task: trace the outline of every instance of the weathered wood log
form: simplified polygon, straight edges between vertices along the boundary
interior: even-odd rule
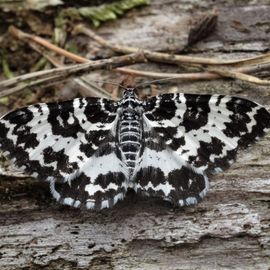
[[[23,269],[199,269],[270,269],[270,133],[252,147],[240,153],[237,162],[226,172],[213,176],[210,180],[211,188],[203,202],[194,207],[174,208],[168,203],[155,199],[139,197],[132,193],[128,194],[127,198],[112,209],[95,212],[78,210],[56,204],[50,197],[48,184],[26,178],[0,177],[0,270]],[[178,31],[176,23],[167,23],[172,18],[177,21],[189,17],[190,13],[202,10],[210,5],[211,1],[200,1],[196,7],[194,3],[184,4],[179,1],[171,1],[169,6],[165,1],[155,0],[148,8],[135,12],[132,16],[123,18],[100,29],[101,34],[110,33],[110,38],[131,45],[138,45],[165,51],[176,50],[181,38],[181,29],[185,29],[184,23]],[[242,6],[220,4],[218,25],[214,34],[203,42],[194,45],[193,51],[227,57],[236,57],[240,55],[253,55],[253,52],[263,51],[269,47],[270,5],[257,4]],[[166,90],[196,93],[214,93],[240,95],[265,104],[270,104],[269,88],[228,80],[219,80],[208,82],[184,83],[175,88]],[[240,21],[248,30],[239,32],[239,24],[234,21]],[[165,67],[151,65],[158,71]]]

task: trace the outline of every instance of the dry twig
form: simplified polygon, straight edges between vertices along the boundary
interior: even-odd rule
[[[234,79],[238,79],[244,81],[250,82],[251,83],[255,83],[261,85],[270,85],[270,81],[268,80],[264,80],[251,75],[245,74],[236,70],[232,70],[232,71],[224,69],[217,69],[212,71],[212,72],[216,73],[219,75],[230,78]]]
[[[223,77],[243,80],[252,83],[263,85],[270,85],[270,80],[264,80],[244,73],[257,72],[265,65],[269,67],[270,61],[270,53],[265,54],[253,57],[236,60],[223,60],[208,58],[195,57],[179,55],[173,55],[164,53],[152,52],[148,50],[144,50],[145,56],[148,60],[163,62],[167,62],[177,64],[186,64],[200,66],[208,72],[203,72],[180,74],[170,74],[147,72],[124,68],[119,68],[116,70],[126,74],[133,75],[157,78],[162,78],[171,77],[175,79],[188,80],[195,80],[204,79],[202,80],[216,79]],[[103,38],[96,34],[91,30],[86,28],[84,25],[80,24],[75,27],[75,32],[83,33],[90,37],[100,44],[117,52],[122,53],[128,53],[136,51],[140,49],[136,48],[112,44],[107,41]]]
[[[194,57],[190,56],[178,55],[174,55],[165,53],[153,52],[148,50],[144,50],[145,57],[149,60],[157,62],[161,62],[177,64],[201,65],[205,66],[206,65],[216,65],[220,66],[225,65],[235,66],[239,67],[240,66],[253,65],[265,63],[270,62],[270,53],[268,53],[258,56],[247,58],[235,60],[225,60],[210,58]],[[74,29],[75,33],[82,33],[88,36],[103,46],[111,49],[116,52],[124,54],[137,52],[138,50],[142,50],[142,48],[137,48],[119,45],[120,44],[112,44],[83,25],[79,23]]]
[[[80,63],[85,63],[84,58],[77,55],[69,52],[55,45],[40,37],[26,33],[13,26],[10,26],[9,29],[9,33],[13,35],[15,37],[21,40],[29,41],[29,40],[39,44],[49,49],[50,50],[55,52],[61,55],[64,55],[69,58],[74,60],[75,62]]]
[[[0,82],[0,97],[2,97],[22,90],[27,87],[35,86],[40,85],[46,85],[61,81],[73,76],[78,76],[86,73],[92,71],[102,69],[106,69],[110,70],[117,67],[146,61],[143,54],[144,53],[140,52],[123,56],[115,57],[109,58],[111,59],[102,60],[75,65],[56,68],[48,70],[35,72],[16,77],[11,79]]]
[[[44,84],[46,85],[60,81],[72,76],[95,70],[104,68],[111,69],[115,68],[119,72],[131,75],[158,78],[172,78],[178,80],[206,80],[217,79],[221,77],[225,77],[237,79],[263,85],[270,85],[270,80],[263,80],[245,73],[257,72],[261,70],[269,69],[270,63],[270,53],[254,57],[237,60],[228,60],[222,61],[217,59],[203,58],[152,52],[148,50],[144,51],[144,56],[136,54],[139,50],[138,48],[133,48],[125,46],[113,45],[108,42],[104,39],[82,25],[77,25],[76,30],[89,36],[102,45],[112,49],[117,52],[132,54],[120,57],[115,57],[107,60],[95,61],[94,62],[67,51],[52,44],[46,40],[36,36],[25,33],[14,27],[10,27],[10,33],[19,38],[28,42],[36,50],[43,54],[47,59],[55,64],[55,61],[48,55],[41,52],[34,43],[36,43],[72,60],[84,64],[58,68],[50,70],[36,72],[20,76],[6,81],[0,82],[0,97],[22,90],[27,87]],[[181,64],[199,65],[208,71],[205,72],[189,73],[181,74],[148,72],[125,68],[117,68],[117,67],[145,61],[145,57],[150,60],[162,62],[168,62],[176,64],[183,63]],[[230,69],[225,67],[230,65],[234,67]],[[215,65],[219,67],[214,68]]]
[[[58,67],[63,67],[64,65],[58,60],[50,54],[48,50],[45,50],[45,48],[49,49],[74,61],[80,63],[87,63],[92,61],[69,52],[57,46],[42,38],[34,36],[35,35],[30,35],[12,26],[9,29],[10,33],[19,39],[26,42],[29,46],[40,54],[50,62],[53,66]],[[103,98],[111,98],[111,94],[96,84],[88,80],[83,76],[79,78],[74,78],[74,81],[81,87],[88,90],[87,91],[90,96],[95,96]]]
[[[204,68],[208,70],[207,72],[185,73],[177,74],[179,73],[164,73],[150,72],[137,70],[126,68],[116,68],[115,70],[118,72],[134,76],[150,77],[159,79],[166,78],[171,78],[177,80],[206,80],[217,79],[223,77],[238,79],[249,82],[264,85],[268,85],[270,82],[267,80],[262,80],[256,77],[245,74],[244,73],[258,72],[262,70],[269,69],[270,63],[265,62],[268,58],[268,54],[264,55],[240,60],[233,60],[229,62],[227,61],[224,63],[235,63],[235,66],[238,66],[238,61],[245,63],[246,66],[236,68],[230,70],[219,67],[218,69],[216,68],[204,66]],[[14,27],[11,28],[11,33],[15,35],[15,36],[24,40],[30,41],[30,46],[33,41],[37,42],[41,45],[53,51],[74,61],[81,63],[85,63],[91,61],[87,59],[76,55],[58,47],[43,39],[35,36],[27,34]],[[92,33],[91,36],[102,45],[107,46],[108,42],[102,38],[91,31],[86,29],[88,33]],[[212,63],[212,59],[207,58],[203,58],[205,62]],[[196,60],[201,60],[202,58],[196,58],[185,56],[183,58],[191,58]],[[223,62],[218,62],[222,66]],[[47,59],[50,61],[52,60],[49,58]],[[137,51],[140,49],[136,49]]]

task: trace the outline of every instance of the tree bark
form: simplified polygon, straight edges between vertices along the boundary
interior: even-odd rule
[[[157,199],[140,197],[130,192],[125,200],[114,207],[100,212],[82,211],[57,204],[51,198],[47,184],[27,178],[0,177],[0,270],[28,269],[164,269],[270,269],[270,133],[253,146],[239,154],[238,159],[227,171],[210,178],[210,190],[203,202],[193,207],[173,208],[169,203]],[[242,56],[251,56],[269,49],[270,27],[270,5],[268,1],[243,1],[241,6],[238,1],[219,1],[218,6],[213,6],[211,0],[195,1],[170,1],[169,6],[166,1],[154,0],[149,7],[134,11],[118,20],[100,28],[99,34],[108,35],[112,41],[120,41],[124,44],[169,52],[178,50],[184,47],[188,34],[188,18],[199,12],[213,8],[217,8],[219,12],[217,28],[214,33],[191,48],[193,54],[230,58],[236,58]],[[218,80],[209,82],[183,83],[173,87],[165,85],[163,91],[177,91],[193,93],[229,94],[246,97],[266,105],[270,105],[270,96],[267,87],[252,85],[234,80]],[[146,69],[162,70],[167,69],[177,71],[180,67],[153,65],[144,65]],[[100,54],[109,52],[100,48]],[[89,42],[90,49],[97,45]]]

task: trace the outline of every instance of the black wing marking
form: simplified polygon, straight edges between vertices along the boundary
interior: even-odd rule
[[[109,207],[124,196],[126,172],[119,156],[115,150],[115,129],[117,120],[116,107],[114,101],[96,98],[80,98],[70,101],[56,103],[38,104],[16,110],[2,117],[0,121],[0,142],[1,150],[14,162],[15,166],[33,176],[50,182],[53,195],[59,201],[76,207],[99,208]],[[100,163],[100,158],[105,159],[111,158],[114,167],[107,167]],[[56,181],[63,184],[55,186]],[[98,164],[96,168],[93,164]]]
[[[239,98],[217,95],[165,94],[150,99],[144,103],[145,112],[143,116],[145,135],[144,149],[141,156],[135,177],[139,191],[162,197],[175,202],[179,199],[179,204],[190,204],[197,203],[205,194],[208,188],[208,184],[206,174],[221,171],[229,166],[234,160],[239,148],[244,148],[264,134],[267,128],[270,128],[270,115],[265,108],[251,101]],[[175,193],[180,187],[184,188],[185,193]],[[171,185],[170,192],[160,184]],[[149,159],[155,159],[154,163],[149,167]],[[170,159],[173,155],[175,163]]]

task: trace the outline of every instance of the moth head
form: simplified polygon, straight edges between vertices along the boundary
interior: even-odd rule
[[[136,92],[135,89],[136,88],[128,87],[124,89],[123,95],[123,99],[132,98],[137,98]]]

